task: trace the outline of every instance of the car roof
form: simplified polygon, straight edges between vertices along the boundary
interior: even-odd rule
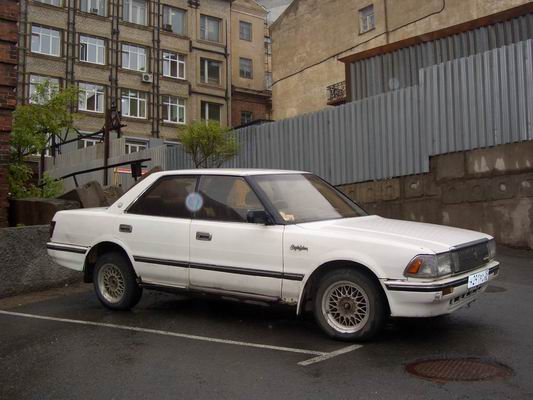
[[[159,176],[172,175],[221,175],[242,176],[261,175],[284,174],[297,174],[308,173],[308,172],[303,171],[272,169],[257,169],[251,168],[247,169],[217,168],[212,168],[210,169],[195,169],[173,170],[163,171],[152,174]]]

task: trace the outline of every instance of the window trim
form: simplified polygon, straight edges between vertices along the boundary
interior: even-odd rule
[[[253,59],[248,58],[244,57],[239,57],[239,77],[243,79],[248,79],[253,80],[254,76],[253,69]],[[245,76],[240,72],[244,71],[241,69],[241,61],[246,61],[250,61],[250,76]]]
[[[171,95],[167,95],[163,94],[162,96],[161,94],[161,114],[163,114],[163,104],[168,104],[167,107],[169,107],[170,103],[165,103],[163,99],[164,97],[173,98],[177,99],[178,103],[175,104],[177,108],[178,114],[178,121],[172,121],[164,118],[168,117],[168,115],[163,115],[162,118],[162,122],[175,125],[185,125],[186,123],[186,111],[187,99],[183,97]],[[183,122],[179,122],[179,111],[180,107],[183,108]],[[178,104],[180,100],[183,100],[184,104],[182,105]]]
[[[223,77],[222,64],[223,64],[221,61],[203,57],[200,57],[200,71],[199,75],[201,84],[216,86],[222,86],[222,75]],[[213,62],[218,64],[218,83],[213,83],[209,82],[209,72],[208,63]],[[202,64],[204,67],[205,77],[202,77]]]
[[[50,82],[52,80],[57,80],[57,84],[58,90],[61,89],[62,85],[62,79],[60,78],[55,77],[46,75],[42,75],[34,73],[30,73],[27,75],[28,79],[27,83],[28,87],[27,92],[25,97],[27,104],[32,104],[31,99],[32,95],[31,94],[31,88],[32,84],[31,80],[32,76],[43,78],[44,78]]]
[[[149,62],[150,64],[149,55],[149,48],[140,45],[127,42],[120,42],[120,55],[121,53],[120,62],[120,68],[125,70],[143,73],[149,73]],[[145,68],[144,70],[140,69],[134,69],[129,67],[125,67],[123,62],[124,60],[124,46],[128,46],[144,50],[144,54],[145,60],[144,59]],[[139,63],[139,53],[135,53],[137,56],[137,63]],[[129,55],[128,60],[131,65],[131,58]],[[132,54],[129,51],[128,54]]]
[[[253,40],[253,24],[250,22],[242,20],[239,20],[239,40],[243,40],[245,41],[252,42]],[[244,24],[249,26],[250,30],[249,29],[250,34],[249,38],[242,37],[241,24],[245,25]]]
[[[104,1],[103,10],[103,14],[95,13],[91,11],[93,8],[88,7],[88,11],[86,11],[82,10],[81,5],[81,0],[78,5],[77,10],[78,11],[85,14],[105,18],[107,18],[109,14],[109,3],[111,3],[107,0],[102,0]],[[97,0],[85,0],[87,1],[87,5],[89,5],[89,2],[99,1]]]
[[[208,117],[208,108],[210,107],[207,107],[209,104],[218,105],[219,109],[219,114],[222,118],[222,108],[224,104],[206,100],[201,100],[200,107],[200,119],[201,117],[202,111],[203,108],[202,105],[203,102],[205,107],[206,105],[204,116]],[[218,120],[204,119],[206,118],[202,119],[207,123],[210,121],[219,122],[217,123],[221,124],[221,119],[217,121]]]
[[[170,33],[181,36],[188,36],[187,10],[167,4],[161,4],[163,11],[161,15],[161,22],[162,20],[161,28],[162,32]],[[171,24],[167,24],[165,20],[165,9],[177,10],[178,11],[182,13],[183,23],[183,31],[181,32],[175,32],[171,29],[170,31],[165,29],[166,24],[167,25],[173,25]]]
[[[358,10],[359,18],[359,34],[361,35],[376,29],[375,12],[375,10],[374,3],[371,3],[363,7]],[[363,14],[366,10],[370,10],[368,9],[372,9],[372,14],[373,26],[369,28],[367,26],[367,29],[363,29],[364,24],[364,20],[368,19],[371,16],[369,15],[364,16]]]
[[[64,6],[64,2],[63,0],[59,0],[59,5],[52,4],[43,0],[34,0],[38,3],[44,4],[48,6],[63,8]]]
[[[148,92],[143,91],[135,89],[124,88],[120,88],[120,111],[122,116],[126,118],[131,118],[141,120],[145,120],[149,119],[149,109],[148,111],[149,103],[149,97],[150,93]],[[145,104],[145,116],[143,117],[133,116],[129,115],[125,115],[123,114],[124,110],[123,111],[122,106],[123,92],[125,91],[129,91],[127,92],[133,91],[137,92],[139,94],[143,93],[146,95],[144,100]],[[139,105],[140,98],[139,96],[137,102]],[[130,97],[128,96],[128,98],[132,98]]]
[[[79,47],[78,60],[81,63],[86,63],[96,65],[107,65],[107,41],[105,38],[79,33],[78,36],[78,43]],[[87,38],[91,38],[101,40],[103,41],[103,46],[100,46],[96,44],[90,44],[93,46],[99,47],[103,47],[103,58],[104,58],[102,63],[89,61],[90,60],[83,60],[81,59],[82,39],[83,37]]]
[[[200,14],[200,21],[199,26],[200,32],[199,39],[208,42],[222,44],[224,35],[223,32],[223,19],[221,18],[205,14]],[[217,20],[219,28],[219,35],[218,40],[211,40],[208,38],[207,29],[202,29],[202,18],[204,18],[205,17],[207,21],[208,19]],[[202,32],[205,31],[205,37],[202,37]]]
[[[143,1],[145,5],[144,10],[144,19],[145,23],[141,23],[132,21],[129,19],[125,19],[124,16],[125,15],[124,10],[126,6],[126,2],[128,2],[129,6],[128,5],[129,10],[130,18],[132,14],[132,9],[133,1],[140,1],[138,0],[122,0],[121,15],[121,21],[127,23],[133,24],[141,26],[150,26],[149,16],[150,14],[149,9],[150,5],[149,1],[145,0],[140,0]]]
[[[95,110],[81,109],[79,106],[80,103],[78,99],[78,111],[87,112],[93,114],[102,114],[105,112],[106,92],[106,86],[100,84],[83,81],[79,81],[78,84],[79,91],[80,95],[79,98],[81,98],[81,94],[82,90],[80,85],[82,84],[89,85],[98,86],[103,90],[100,92],[95,90],[96,95],[98,96],[98,93],[102,93],[102,111]],[[87,102],[87,97],[85,94],[85,107]]]
[[[253,112],[251,111],[245,110],[241,110],[240,113],[240,123],[241,125],[245,125],[250,123],[253,122]],[[243,117],[243,113],[248,113],[250,116],[251,117],[249,122],[243,122],[242,115]]]
[[[169,50],[162,50],[161,63],[162,61],[161,69],[161,73],[163,77],[174,79],[185,80],[187,79],[187,71],[186,69],[187,65],[186,59],[186,55],[181,53]],[[169,75],[164,75],[164,65],[165,61],[170,63],[175,62],[177,63],[177,70],[178,76],[176,77]],[[166,59],[164,54],[172,54],[177,56],[177,59],[175,60]],[[180,64],[183,64],[183,77],[179,77],[179,72]],[[179,56],[183,57],[183,61],[179,61]],[[168,69],[171,71],[171,68]]]

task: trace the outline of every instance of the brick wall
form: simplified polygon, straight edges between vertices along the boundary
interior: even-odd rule
[[[19,8],[17,1],[7,0],[1,0],[0,3],[0,111],[0,226],[7,226],[7,209],[8,205],[7,166],[9,162],[9,133],[11,129],[11,114],[16,105],[16,98],[17,48],[18,30],[17,23]]]
[[[441,155],[431,158],[430,173],[371,182],[343,185],[338,187],[370,212],[384,217],[440,224],[481,231],[494,236],[499,244],[517,247],[533,247],[533,143],[532,141]]]
[[[270,119],[270,103],[268,99],[262,97],[250,96],[239,94],[234,94],[232,98],[232,111],[231,109],[232,119],[231,123],[233,127],[241,125],[241,111],[245,111],[252,112],[253,116],[253,120],[260,120]]]

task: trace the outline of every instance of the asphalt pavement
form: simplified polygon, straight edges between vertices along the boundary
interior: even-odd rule
[[[391,321],[382,335],[374,341],[357,345],[330,340],[323,335],[310,316],[296,317],[293,308],[242,303],[203,297],[187,297],[145,290],[141,303],[130,312],[114,312],[104,309],[97,300],[90,285],[81,285],[0,300],[0,399],[396,399],[533,399],[533,251],[500,249],[501,273],[479,300],[470,307],[443,318]],[[510,367],[511,376],[483,381],[449,382],[425,379],[406,373],[406,364],[422,360],[470,357]]]

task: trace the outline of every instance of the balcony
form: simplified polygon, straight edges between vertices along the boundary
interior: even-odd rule
[[[344,104],[346,101],[346,82],[342,81],[327,87],[327,104],[334,106]]]

